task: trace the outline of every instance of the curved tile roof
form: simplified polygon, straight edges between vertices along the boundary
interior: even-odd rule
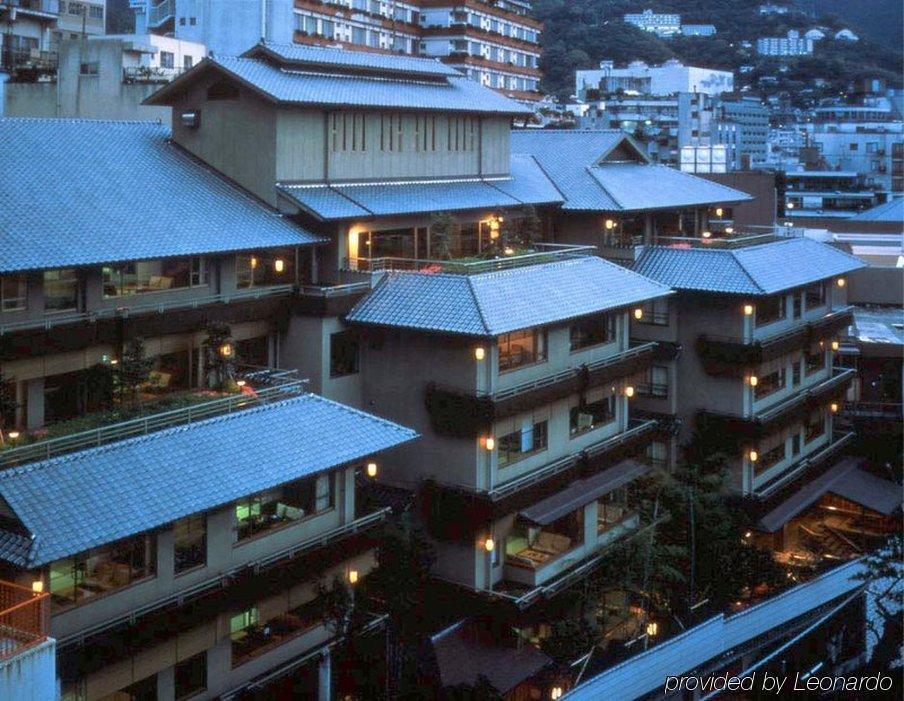
[[[0,119],[0,272],[97,264],[102,263],[321,243],[323,239],[292,222],[169,142],[169,128],[153,123],[55,119]]]
[[[386,274],[370,294],[357,304],[347,317],[350,322],[435,332],[490,337],[516,330],[566,321],[573,318],[623,307],[671,293],[667,287],[596,256],[583,256],[559,261],[470,275],[442,273],[395,272]]]
[[[804,237],[780,239],[769,243],[734,249],[664,247],[660,246],[646,247],[635,263],[633,270],[675,289],[750,295],[768,295],[844,274],[866,265],[859,259],[834,247]]]
[[[22,566],[33,567],[152,529],[189,515],[224,506],[240,498],[355,461],[416,438],[417,433],[399,425],[311,394],[253,408],[0,472],[0,495],[33,537],[26,553],[21,535],[0,531],[0,558]]]

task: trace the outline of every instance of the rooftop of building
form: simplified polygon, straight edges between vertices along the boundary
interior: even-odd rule
[[[0,233],[0,272],[55,268],[166,257],[205,254],[320,243],[323,239],[299,226],[169,142],[169,128],[154,123],[60,119],[0,118]]]
[[[904,346],[904,311],[897,307],[861,306],[855,306],[853,310],[854,316],[854,322],[852,326],[852,334],[861,344],[874,344]]]
[[[531,155],[511,154],[508,177],[399,180],[383,182],[344,183],[311,185],[284,183],[278,185],[279,192],[306,212],[321,220],[336,220],[352,218],[478,209],[496,209],[526,205],[559,204],[565,200]]]
[[[904,197],[896,197],[886,202],[866,210],[850,218],[856,221],[865,221],[896,222],[904,226]]]
[[[141,533],[190,515],[226,505],[238,499],[306,477],[343,466],[416,438],[415,431],[309,393],[305,395],[157,432],[0,472],[0,496],[23,527],[21,532],[0,529],[0,559],[29,568]]]
[[[645,248],[634,265],[634,270],[673,289],[755,296],[765,296],[845,274],[866,266],[861,260],[837,248],[802,237],[788,237],[739,248],[721,248],[691,247],[680,243],[670,246],[653,246]]]
[[[209,71],[215,71],[237,82],[269,102],[281,105],[346,108],[350,107],[452,112],[514,116],[530,116],[532,110],[468,78],[453,68],[434,60],[395,55],[351,51],[339,48],[268,44],[259,44],[238,57],[226,56],[209,57],[146,99],[145,105],[171,105],[187,86]]]
[[[630,137],[620,130],[517,130],[512,132],[512,152],[533,156],[566,199],[562,209],[582,211],[640,211],[745,201],[752,199],[747,193],[672,168],[652,164]]]
[[[352,309],[347,318],[351,323],[481,337],[493,337],[516,330],[564,322],[574,318],[626,307],[650,299],[670,295],[670,288],[593,255],[577,255],[553,261],[468,275],[464,274],[396,271],[385,274],[372,292]]]

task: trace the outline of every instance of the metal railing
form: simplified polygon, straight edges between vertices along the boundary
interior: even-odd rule
[[[175,0],[164,0],[151,7],[148,13],[148,27],[153,28],[159,26],[175,16]]]
[[[37,592],[13,583],[0,580],[0,660],[5,660],[18,654],[24,650],[42,642],[49,636],[49,594]]]
[[[146,83],[161,84],[169,82],[189,69],[183,68],[156,66],[128,66],[123,68],[123,80],[124,84]]]
[[[10,7],[23,10],[29,10],[44,13],[50,15],[59,15],[60,11],[59,0],[0,0],[0,9],[4,9]]]
[[[347,267],[356,271],[382,272],[392,270],[413,271],[434,273],[475,274],[509,269],[591,255],[597,249],[594,245],[579,245],[540,243],[533,247],[538,250],[529,253],[515,254],[476,260],[467,259],[451,260],[409,258],[395,257],[365,258],[347,258]]]
[[[762,422],[767,422],[798,405],[802,404],[815,395],[838,386],[853,378],[857,373],[852,369],[835,367],[833,371],[833,375],[826,379],[809,386],[792,396],[785,399],[763,411],[754,412],[755,420]]]
[[[177,426],[196,422],[213,417],[303,394],[305,390],[306,380],[285,380],[256,390],[253,394],[239,393],[181,408],[157,413],[67,435],[43,440],[27,445],[8,448],[0,451],[0,469],[49,458],[59,455],[111,443]]]
[[[256,287],[224,293],[179,299],[168,300],[162,297],[144,303],[126,306],[104,308],[83,312],[63,312],[46,314],[42,317],[11,322],[0,325],[0,336],[15,331],[34,329],[48,329],[58,326],[81,322],[94,322],[98,320],[151,313],[161,313],[183,309],[191,309],[217,303],[226,303],[291,294],[296,287],[292,284],[285,284],[263,287]]]
[[[59,639],[58,646],[62,648],[76,644],[80,644],[89,638],[126,624],[133,624],[139,617],[173,604],[181,605],[214,589],[220,588],[236,578],[242,571],[250,568],[256,573],[283,560],[291,559],[372,527],[385,520],[392,508],[386,507],[348,523],[311,537],[277,553],[239,565],[191,587],[183,589],[132,610],[118,617],[106,620],[100,623]]]
[[[333,285],[303,285],[299,286],[299,292],[302,296],[320,298],[333,298],[356,294],[369,291],[373,286],[371,280],[358,282]]]
[[[654,420],[639,420],[625,430],[607,439],[598,442],[587,447],[581,451],[563,457],[527,474],[498,486],[489,491],[489,497],[496,502],[511,494],[543,481],[570,468],[583,456],[594,457],[619,446],[653,429],[658,423]]]
[[[835,439],[833,435],[833,440],[821,449],[806,457],[780,476],[762,486],[753,488],[752,493],[759,498],[764,498],[774,493],[781,487],[796,479],[803,472],[810,467],[818,464],[836,453],[853,440],[855,432],[848,432]]]

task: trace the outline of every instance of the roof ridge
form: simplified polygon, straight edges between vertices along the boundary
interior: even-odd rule
[[[600,181],[593,173],[594,169],[600,167],[598,161],[595,160],[593,165],[585,165],[584,169],[598,188],[613,202],[619,207],[619,211],[625,211],[625,207]]]
[[[19,122],[69,123],[80,123],[96,125],[107,124],[138,125],[160,127],[169,130],[168,126],[164,124],[158,119],[154,120],[122,119],[95,119],[80,117],[46,117],[24,116],[0,116],[0,121],[10,122],[14,121]]]

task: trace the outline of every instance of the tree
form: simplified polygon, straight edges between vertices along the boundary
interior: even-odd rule
[[[6,378],[0,371],[0,445],[3,445],[4,439],[3,429],[6,429],[7,424],[14,425],[15,413],[19,406],[15,396],[15,384],[12,378]]]
[[[521,229],[520,231],[521,239],[520,243],[524,248],[531,249],[535,247],[541,236],[541,227],[540,220],[535,207],[529,204],[524,210],[524,214],[521,223]]]
[[[503,701],[504,697],[492,684],[484,675],[479,675],[474,685],[463,684],[447,687],[443,690],[443,696],[448,701]]]
[[[234,343],[231,337],[231,328],[227,324],[220,322],[210,322],[206,328],[207,336],[202,344],[207,372],[208,384],[215,389],[224,390],[229,389],[234,381],[235,369],[235,350]]]
[[[134,338],[124,350],[116,375],[116,380],[120,404],[134,409],[137,403],[140,388],[149,382],[154,364],[154,360],[146,357],[144,344],[142,338]]]
[[[899,664],[904,635],[902,631],[902,611],[904,611],[904,536],[899,532],[890,537],[884,546],[863,557],[864,571],[856,577],[866,582],[867,592],[874,604],[879,617],[867,616],[868,634],[875,636],[875,644],[868,666],[870,672],[889,672]]]
[[[449,212],[437,212],[432,215],[430,227],[431,247],[432,248],[431,255],[441,260],[446,260],[451,259],[451,244],[453,231],[455,223],[454,217]]]
[[[557,665],[567,668],[591,650],[601,639],[600,631],[586,620],[580,619],[562,619],[553,624],[550,636],[541,641],[541,650],[552,658]]]

